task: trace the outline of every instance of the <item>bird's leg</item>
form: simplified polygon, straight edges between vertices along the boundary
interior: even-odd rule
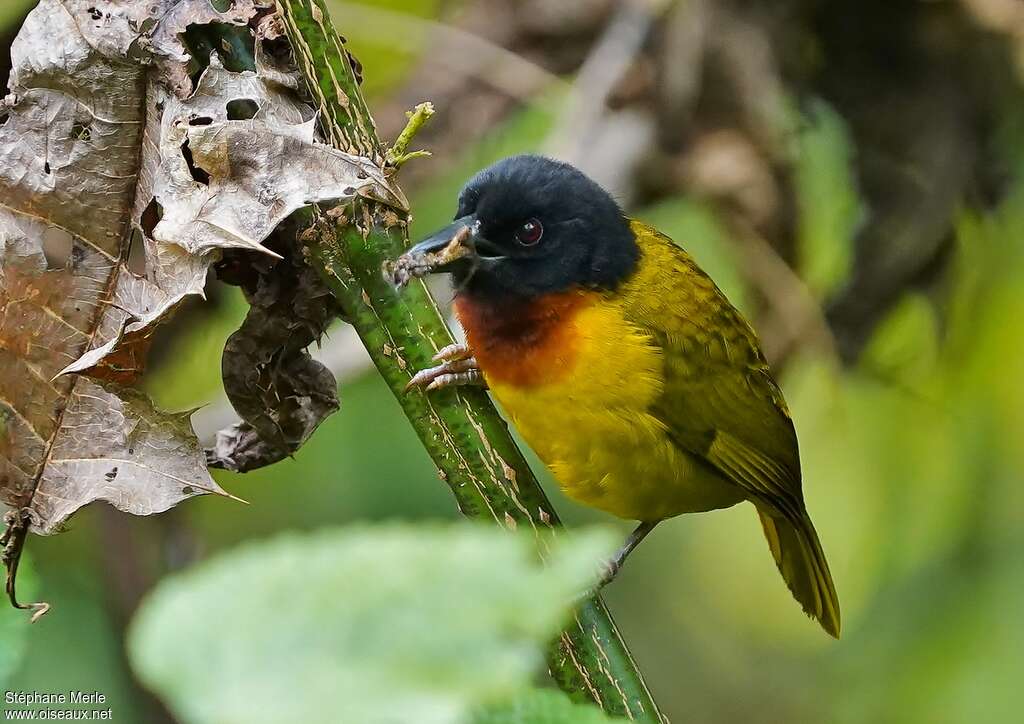
[[[415,387],[420,387],[428,391],[454,386],[473,386],[486,387],[486,383],[471,352],[466,345],[452,344],[440,350],[433,358],[439,365],[422,370],[412,377],[405,389],[407,391]]]
[[[604,573],[596,586],[595,591],[599,590],[612,581],[617,575],[628,556],[653,529],[660,521],[641,522],[628,537],[622,547],[605,565]]]

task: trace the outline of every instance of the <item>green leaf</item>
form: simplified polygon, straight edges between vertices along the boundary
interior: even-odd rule
[[[880,375],[883,379],[898,380],[911,386],[927,379],[939,360],[940,348],[940,321],[937,317],[935,308],[924,295],[907,294],[898,302],[878,325],[860,359],[861,367]]]
[[[434,24],[441,10],[440,0],[372,0],[372,2],[344,0],[326,0],[331,16],[337,20],[343,20],[349,50],[358,58],[362,67],[372,71],[364,74],[362,89],[364,95],[373,99],[393,90],[407,80],[433,37]]]
[[[30,629],[29,618],[32,613],[10,607],[5,598],[0,603],[0,689],[4,689],[11,675],[18,669],[27,647],[27,640]],[[19,565],[18,588],[19,600],[24,601],[36,601],[37,579],[30,558],[23,554]]]
[[[392,525],[289,535],[238,549],[161,584],[142,607],[129,633],[129,655],[140,678],[162,697],[180,719],[190,723],[329,722],[459,722],[476,707],[513,696],[543,664],[543,645],[558,631],[575,596],[594,581],[600,560],[612,551],[612,537],[602,531],[555,537],[546,568],[538,563],[533,538],[471,525],[414,527]]]
[[[573,702],[564,694],[555,690],[533,689],[522,694],[508,703],[492,706],[477,713],[471,724],[610,724],[627,720],[607,717],[602,711],[592,704],[578,704]]]
[[[20,20],[23,16],[34,4],[35,0],[7,0],[2,4],[0,4],[0,30],[5,31],[11,30],[13,25]]]
[[[799,274],[818,297],[825,297],[846,279],[852,264],[854,236],[863,211],[857,190],[852,158],[853,149],[848,130],[841,116],[824,101],[818,100],[810,104],[805,120],[806,125],[796,139],[795,180],[799,211],[797,243]]]

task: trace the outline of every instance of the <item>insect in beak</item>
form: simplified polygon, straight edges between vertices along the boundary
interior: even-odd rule
[[[418,243],[393,262],[385,266],[385,276],[397,287],[402,288],[413,278],[420,278],[437,273],[449,273],[462,269],[471,274],[484,263],[492,264],[505,258],[500,254],[482,256],[481,251],[499,251],[493,244],[480,235],[480,222],[470,215],[458,219]]]

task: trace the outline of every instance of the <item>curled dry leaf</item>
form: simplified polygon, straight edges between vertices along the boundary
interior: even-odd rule
[[[227,341],[221,362],[226,395],[242,421],[217,434],[214,447],[207,452],[209,466],[244,472],[274,463],[295,452],[325,418],[338,409],[337,382],[329,369],[306,353],[306,348],[323,335],[328,324],[341,314],[336,302],[316,271],[295,250],[298,229],[286,222],[273,233],[272,244],[286,252],[283,262],[248,265],[245,279],[231,279],[242,286],[252,307],[241,327]],[[223,268],[237,268],[237,255],[228,255],[218,271],[222,279],[231,276]]]
[[[193,90],[181,34],[192,23],[249,23],[267,3],[237,0],[223,13],[207,0],[40,0],[12,46],[11,94],[0,104],[0,500],[26,514],[35,533],[54,533],[75,510],[96,499],[140,515],[164,510],[192,495],[223,492],[210,477],[186,415],[162,413],[129,387],[141,373],[150,334],[188,295],[201,294],[208,268],[227,249],[245,250],[270,262],[279,256],[262,245],[278,224],[296,210],[315,201],[346,201],[362,195],[404,209],[405,201],[372,162],[334,150],[314,138],[314,115],[277,76],[227,72],[214,56]],[[300,379],[289,404],[310,406],[290,418],[308,417],[301,430],[276,418],[292,450],[337,403],[334,397],[309,403],[328,381],[301,359],[299,342],[317,337],[326,322],[316,322],[282,343]],[[259,434],[270,427],[258,421],[269,412],[251,409],[243,414]],[[144,249],[144,271],[128,265],[133,243]]]

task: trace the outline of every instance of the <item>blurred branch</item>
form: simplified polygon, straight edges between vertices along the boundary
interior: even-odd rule
[[[435,156],[430,164],[411,164],[402,172],[406,188],[427,184],[464,161],[473,149],[493,148],[492,144],[481,147],[480,142],[526,108],[545,109],[536,116],[549,117],[551,102],[560,104],[571,85],[563,79],[564,74],[575,73],[613,12],[614,0],[590,0],[580,3],[553,3],[548,0],[476,0],[470,3],[448,3],[441,23],[361,5],[350,15],[347,3],[330,2],[331,8],[344,7],[346,32],[376,43],[387,42],[420,48],[415,66],[401,84],[374,103],[381,137],[393,138],[401,129],[402,112],[425,98],[431,99],[438,111],[434,122],[424,128],[418,142],[429,147]]]
[[[127,629],[143,595],[150,590],[161,570],[144,560],[144,552],[149,541],[137,534],[139,530],[132,519],[109,505],[100,505],[97,513],[98,519],[100,570],[103,577],[103,592],[114,623],[113,634],[120,649],[125,646]],[[131,691],[137,706],[144,711],[147,724],[175,724],[177,721],[158,697],[145,687],[138,685],[130,670],[125,666],[124,676],[133,684]],[[181,519],[180,510],[175,508],[159,518],[163,527],[167,526],[170,520]]]
[[[357,206],[322,214],[310,229],[311,259],[320,269],[368,351],[466,515],[489,516],[500,525],[513,530],[522,524],[539,531],[557,524],[556,515],[485,391],[448,391],[436,395],[402,394],[412,372],[430,364],[433,353],[453,340],[424,284],[410,284],[400,296],[381,273],[383,263],[398,256],[408,245],[408,220],[386,206],[367,200]],[[295,56],[315,104],[321,108],[326,137],[339,148],[383,161],[383,150],[353,72],[352,61],[334,29],[323,0],[278,0],[277,5]],[[549,660],[551,672],[560,687],[578,699],[592,699],[610,713],[646,721],[659,721],[660,714],[603,603],[597,597],[583,604]]]
[[[826,313],[844,363],[855,363],[877,326],[908,290],[930,286],[946,274],[955,231],[953,222],[964,203],[975,203],[976,190],[994,185],[984,176],[999,167],[999,160],[986,151],[986,134],[1002,111],[998,99],[1003,96],[1006,80],[997,73],[987,73],[983,82],[977,78],[989,65],[970,61],[963,55],[973,47],[969,38],[962,40],[951,30],[962,25],[955,5],[945,8],[923,4],[892,13],[881,11],[864,15],[862,33],[851,37],[836,20],[822,31],[836,59],[855,58],[857,63],[836,61],[837,70],[822,84],[827,99],[834,103],[848,121],[855,148],[858,183],[868,215],[855,237],[854,265],[849,279],[827,306]],[[894,78],[887,66],[865,66],[863,46],[877,29],[886,28],[898,38],[914,37],[946,24],[949,46],[904,42],[893,51],[906,56],[901,63],[901,73]]]
[[[814,352],[838,368],[839,362],[837,344],[825,317],[824,311],[806,284],[780,255],[777,250],[738,215],[733,215],[729,220],[744,275],[752,287],[762,295],[768,307],[768,317],[759,327],[766,355],[773,367],[782,368],[792,353],[802,349]]]
[[[637,56],[655,18],[669,4],[664,0],[630,0],[623,2],[581,67],[563,112],[546,144],[551,154],[577,165],[592,151],[595,131],[605,113],[608,98]]]
[[[544,144],[547,154],[577,166],[613,194],[622,205],[630,205],[635,192],[634,170],[655,139],[656,127],[649,114],[630,109],[611,111],[608,102],[636,63],[654,21],[669,3],[662,0],[631,0],[621,4],[583,62],[563,110]]]
[[[661,144],[671,150],[677,149],[683,142],[683,135],[679,130],[689,126],[693,118],[694,108],[700,94],[705,66],[704,54],[707,46],[711,9],[708,0],[688,0],[673,3],[666,12],[664,20],[659,24],[660,42],[655,51],[657,81],[654,100],[655,114],[658,118]]]
[[[1013,0],[960,0],[978,24],[994,32],[1008,35],[1014,45],[1014,58],[1016,66],[1016,71],[1024,80],[1024,4]]]

